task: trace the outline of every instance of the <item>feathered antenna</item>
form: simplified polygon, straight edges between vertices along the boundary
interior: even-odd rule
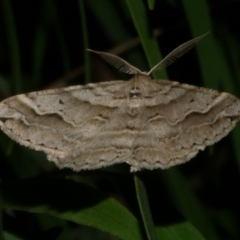
[[[200,36],[186,42],[182,44],[176,48],[171,52],[161,61],[156,65],[148,72],[143,72],[126,61],[116,55],[104,52],[91,50],[92,49],[86,49],[89,51],[95,53],[99,55],[107,62],[112,65],[120,71],[128,74],[132,74],[134,75],[139,74],[148,76],[153,72],[160,69],[164,68],[170,65],[186,53],[192,48],[204,37],[208,34],[208,32],[205,34]]]
[[[89,49],[87,49],[88,51],[93,52],[99,55],[107,62],[112,65],[120,71],[129,74],[134,74],[132,75],[139,74],[146,75],[146,73],[141,71],[137,68],[133,66],[129,63],[121,58],[113,54],[108,53],[104,52],[96,51]]]
[[[206,36],[209,32],[208,32],[205,34],[200,36],[186,42],[182,44],[176,48],[171,52],[161,61],[150,70],[147,74],[148,75],[149,75],[153,72],[160,69],[164,68],[170,65],[186,53],[196,45],[202,38]]]

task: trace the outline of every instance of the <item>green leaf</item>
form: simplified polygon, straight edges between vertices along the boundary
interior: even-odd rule
[[[182,223],[178,223],[167,226],[164,227],[160,226],[156,228],[157,234],[159,238],[159,239],[172,240],[185,240],[190,239],[199,240],[203,240],[205,239],[202,235],[193,225],[188,222],[180,222]]]
[[[122,239],[137,240],[142,239],[140,225],[137,219],[132,215],[133,214],[117,201],[109,196],[95,189],[80,183],[60,178],[37,178],[31,178],[3,188],[4,208],[47,214],[54,216],[80,224],[97,228],[110,233]]]

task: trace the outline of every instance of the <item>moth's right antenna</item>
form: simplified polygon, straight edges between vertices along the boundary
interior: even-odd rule
[[[182,44],[176,48],[171,52],[161,61],[150,70],[147,74],[148,75],[149,75],[154,71],[164,68],[170,65],[186,53],[198,43],[202,38],[206,36],[209,32],[208,32],[205,34],[190,40]]]

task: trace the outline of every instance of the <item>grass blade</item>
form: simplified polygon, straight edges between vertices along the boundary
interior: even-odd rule
[[[186,1],[182,1],[183,6],[192,32],[194,37],[199,36],[209,31],[210,32],[197,47],[197,52],[200,66],[203,80],[205,86],[210,88],[217,89],[219,85],[218,76],[219,76],[218,71],[216,71],[218,64],[216,57],[216,46],[215,41],[213,37],[212,30],[211,18],[209,14],[208,3],[204,0],[198,0],[194,1],[188,0],[184,0]]]
[[[158,63],[162,59],[156,39],[149,33],[148,22],[147,14],[142,0],[126,0],[126,2],[129,8],[131,15],[139,36],[141,40],[145,54],[147,57],[148,62],[150,67],[150,69]],[[153,74],[155,78],[166,79],[167,79],[167,74],[165,69],[161,70],[163,71],[158,71],[154,73]]]
[[[149,204],[146,190],[143,182],[139,175],[140,174],[134,174],[134,178],[136,193],[140,210],[146,233],[149,240],[157,240],[157,236],[156,234],[154,225]]]

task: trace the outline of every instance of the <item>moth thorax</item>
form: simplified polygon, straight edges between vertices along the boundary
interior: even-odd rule
[[[135,98],[140,98],[141,96],[141,92],[139,88],[140,87],[135,87],[131,89],[129,93],[129,95],[130,99]]]

